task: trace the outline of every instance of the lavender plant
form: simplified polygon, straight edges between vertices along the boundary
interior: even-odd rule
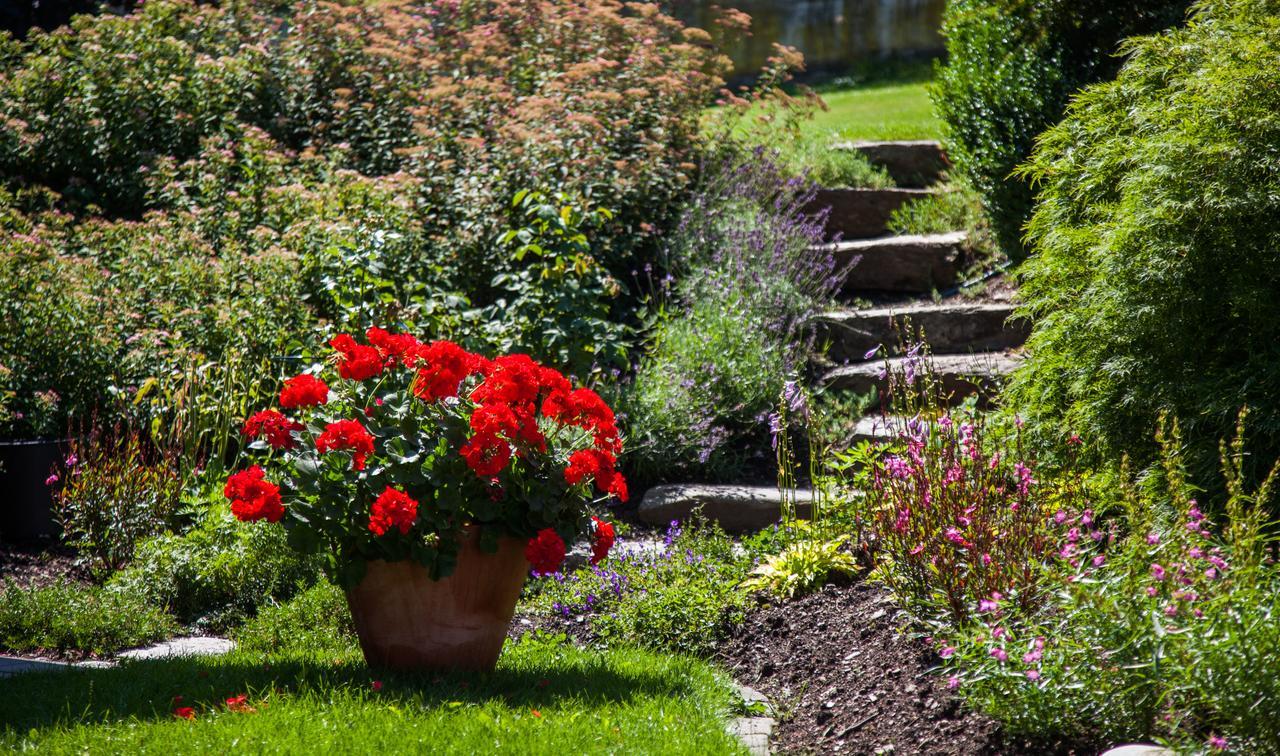
[[[824,237],[825,217],[806,212],[814,187],[787,174],[772,152],[759,149],[707,169],[703,183],[690,202],[664,252],[664,263],[677,282],[662,283],[654,293],[655,312],[650,345],[627,398],[632,475],[649,481],[673,476],[719,479],[741,476],[753,461],[759,469],[768,469],[769,438],[767,418],[785,382],[809,357],[815,345],[807,324],[812,316],[832,299],[844,274],[830,252],[813,250]]]

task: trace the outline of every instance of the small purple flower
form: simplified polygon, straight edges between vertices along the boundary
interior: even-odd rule
[[[864,360],[870,360],[876,356],[880,352],[882,345],[877,344],[876,346],[866,352],[863,357]]]
[[[45,480],[45,486],[52,486],[56,484],[60,479],[58,475],[55,473],[49,475]]]
[[[1146,536],[1146,542],[1150,545],[1158,545],[1160,541],[1159,535],[1155,533],[1151,533]]]
[[[960,681],[959,676],[954,676],[949,677],[947,685],[948,690],[953,690],[957,689],[960,685]]]
[[[1002,663],[1007,662],[1008,658],[1008,653],[1002,648],[996,647],[989,650],[989,655]]]
[[[1166,571],[1164,567],[1156,562],[1151,565],[1151,571],[1153,578],[1159,581],[1163,581],[1166,576]]]
[[[1040,677],[1040,671],[1032,669],[1025,672],[1025,676],[1032,681],[1037,681]]]

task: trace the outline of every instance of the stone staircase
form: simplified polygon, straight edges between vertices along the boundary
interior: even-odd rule
[[[839,264],[854,263],[844,282],[840,307],[817,317],[815,327],[830,364],[817,381],[827,391],[864,393],[885,390],[883,351],[868,359],[866,354],[877,346],[892,347],[900,340],[895,326],[909,320],[913,330],[922,329],[932,352],[932,366],[946,399],[955,404],[976,393],[981,407],[1018,363],[1016,349],[1024,343],[1030,327],[1026,322],[1010,320],[1013,310],[1008,302],[966,300],[955,295],[967,250],[967,234],[962,231],[921,236],[893,236],[887,227],[891,214],[907,202],[931,196],[949,164],[937,142],[860,142],[834,146],[859,152],[891,175],[900,188],[820,190],[808,210],[827,210],[829,241],[820,249],[834,253]],[[759,522],[775,522],[780,500],[766,491],[735,486],[659,486],[646,494],[637,514],[644,520],[661,525],[698,506],[722,516],[736,530],[755,528]],[[878,414],[860,419],[850,441],[888,439],[908,421],[903,418],[882,418]],[[890,359],[890,368],[902,367],[903,357]],[[811,500],[811,492],[799,492],[800,502]],[[935,302],[937,292],[953,295]]]

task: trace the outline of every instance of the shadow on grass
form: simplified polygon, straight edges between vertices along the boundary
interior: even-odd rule
[[[224,708],[229,697],[246,694],[250,704],[303,699],[325,702],[339,698],[381,706],[392,705],[407,710],[495,703],[523,711],[570,701],[587,708],[622,704],[638,699],[689,696],[695,692],[690,679],[671,668],[653,669],[641,664],[612,664],[605,654],[567,650],[565,645],[544,641],[524,642],[509,647],[498,669],[489,673],[459,672],[438,675],[398,673],[369,668],[357,651],[336,657],[304,656],[266,657],[245,652],[219,657],[137,660],[109,669],[74,668],[68,671],[19,675],[0,682],[0,732],[21,733],[34,729],[81,724],[108,724],[125,720],[170,720],[177,706],[189,706],[202,713]]]

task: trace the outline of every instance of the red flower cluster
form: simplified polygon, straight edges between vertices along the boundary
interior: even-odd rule
[[[615,468],[616,460],[612,453],[596,448],[576,451],[569,458],[569,463],[564,472],[565,481],[571,485],[579,485],[588,475],[593,478],[597,488],[600,492],[614,495],[624,502],[630,497],[625,479]]]
[[[352,469],[358,471],[364,469],[367,456],[374,451],[373,438],[358,420],[341,420],[327,425],[324,431],[316,440],[316,448],[321,453],[339,450],[349,450],[353,452]]]
[[[413,359],[413,353],[420,345],[416,338],[410,334],[392,334],[378,327],[371,327],[366,332],[366,337],[371,346],[376,348],[387,365],[400,361],[406,366],[411,366]]]
[[[470,374],[481,370],[487,364],[483,359],[466,351],[456,344],[448,341],[435,341],[430,344],[417,346],[411,353],[410,363],[419,367],[413,386],[413,391],[418,398],[430,402],[443,398],[457,396],[460,384]]]
[[[388,486],[378,497],[373,504],[369,528],[375,535],[381,536],[394,527],[402,534],[407,534],[411,528],[417,515],[419,503],[403,492]]]
[[[563,563],[566,553],[566,549],[564,541],[554,529],[547,528],[540,531],[535,538],[531,539],[526,546],[525,551],[526,558],[531,564],[535,572],[546,574],[555,573]]]
[[[380,375],[384,366],[384,357],[376,347],[358,344],[349,334],[339,334],[329,341],[330,345],[341,354],[337,364],[339,375],[344,379],[361,381]]]
[[[595,565],[606,558],[616,539],[616,533],[612,524],[593,516],[594,534],[590,564]]]
[[[279,395],[279,405],[285,409],[292,409],[327,404],[329,389],[325,383],[312,375],[302,374],[287,380]]]
[[[265,473],[260,466],[255,465],[245,470],[231,475],[224,486],[224,496],[231,501],[231,509],[234,516],[241,521],[254,521],[264,519],[272,523],[278,522],[283,516],[284,510],[278,486],[265,480]]]
[[[242,429],[242,434],[248,438],[265,438],[268,444],[276,449],[291,449],[294,445],[292,431],[304,429],[302,424],[292,421],[276,410],[263,410],[246,419]]]

